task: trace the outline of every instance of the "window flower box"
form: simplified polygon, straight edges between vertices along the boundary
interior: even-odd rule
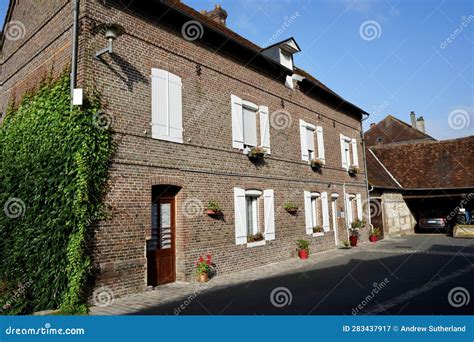
[[[348,170],[349,175],[354,177],[355,176],[360,172],[359,167],[355,165],[351,165]]]
[[[264,240],[264,237],[262,233],[255,233],[257,234],[249,235],[247,237],[247,242],[250,243],[256,242]]]
[[[245,154],[250,158],[248,159],[257,160],[263,160],[267,153],[267,151],[265,148],[258,146],[256,147],[248,147],[245,149],[244,150],[244,154]]]
[[[310,167],[314,170],[318,170],[322,168],[322,167],[325,163],[324,160],[317,158],[315,159],[311,159],[309,162]]]

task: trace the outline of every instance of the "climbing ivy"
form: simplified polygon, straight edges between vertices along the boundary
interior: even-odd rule
[[[66,73],[57,80],[44,82],[34,94],[26,95],[17,108],[9,109],[0,128],[0,207],[0,274],[0,314],[23,314],[35,311],[60,308],[63,313],[86,313],[86,288],[92,268],[88,239],[91,225],[102,215],[102,202],[108,171],[108,166],[113,150],[113,145],[109,129],[100,121],[101,105],[97,95],[84,102],[84,106],[71,108],[70,103],[69,77]]]

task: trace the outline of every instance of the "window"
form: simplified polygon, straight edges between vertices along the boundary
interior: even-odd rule
[[[350,166],[355,165],[353,166],[358,166],[358,160],[357,141],[356,139],[352,139],[341,134],[340,137],[341,153],[342,167],[348,170]]]
[[[259,224],[259,199],[261,196],[261,191],[246,191],[246,213],[247,223],[246,221],[247,229],[247,236],[254,235],[261,232]]]
[[[240,188],[234,188],[235,225],[236,244],[248,244],[248,237],[260,233],[263,235],[265,241],[274,240],[275,236],[274,209],[274,193],[272,189],[268,189],[263,191],[257,190],[247,190]]]
[[[153,68],[151,77],[152,79],[152,120],[151,124],[152,128],[152,138],[181,143],[183,142],[182,113],[182,87],[181,78],[167,71]]]
[[[301,150],[301,157],[303,161],[309,161],[316,158],[325,161],[325,155],[323,135],[323,130],[321,126],[315,126],[304,121],[300,119],[300,128]]]
[[[357,219],[362,220],[363,216],[362,209],[362,203],[361,194],[346,194],[346,218],[348,226],[349,227],[351,227],[352,222],[354,222],[356,218]]]
[[[266,149],[268,154],[270,152],[270,134],[269,111],[267,106],[258,106],[250,102],[243,100],[235,95],[231,95],[232,119],[232,130],[233,148],[243,149],[246,147],[253,147],[260,146]]]
[[[313,227],[322,227],[324,232],[329,231],[329,218],[328,201],[328,197],[327,192],[318,193],[305,191],[304,194],[305,208],[305,212],[306,230],[307,234],[313,234]]]

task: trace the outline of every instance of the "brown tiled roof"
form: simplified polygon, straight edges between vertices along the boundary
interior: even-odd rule
[[[378,188],[391,189],[400,189],[399,185],[396,182],[393,178],[379,161],[373,154],[369,148],[366,149],[366,154],[367,170],[369,182],[370,185]]]
[[[368,147],[401,185],[403,189],[443,189],[466,188],[474,188],[474,135],[463,138],[441,141],[425,141],[386,145],[380,145]],[[374,182],[376,187],[378,182],[381,188],[388,184],[381,181],[377,170],[372,170],[368,165],[368,172],[369,182]]]
[[[402,142],[417,140],[428,140],[432,141],[437,140],[432,137],[414,128],[410,125],[390,115],[389,115],[365,132],[364,135],[366,146],[372,146],[378,144],[384,144]],[[381,143],[376,141],[381,138]]]

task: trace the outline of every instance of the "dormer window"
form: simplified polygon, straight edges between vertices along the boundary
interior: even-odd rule
[[[293,62],[293,54],[301,51],[301,50],[294,39],[292,38],[286,40],[272,45],[262,50],[262,54],[278,62],[282,65],[291,70],[293,70],[294,65]]]

